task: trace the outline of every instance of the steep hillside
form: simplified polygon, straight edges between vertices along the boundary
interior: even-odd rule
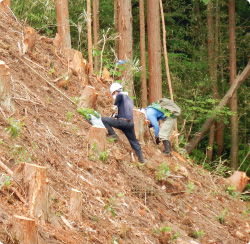
[[[101,244],[116,243],[123,244],[194,243],[227,244],[248,243],[250,239],[250,206],[226,192],[225,180],[208,172],[175,152],[171,158],[164,157],[161,153],[162,147],[157,148],[152,142],[142,146],[143,152],[148,161],[146,166],[132,160],[130,146],[124,135],[118,132],[119,138],[117,143],[108,143],[109,152],[106,160],[101,160],[88,154],[87,135],[91,125],[77,113],[75,105],[58,91],[57,88],[71,98],[80,96],[82,85],[76,72],[71,73],[67,84],[62,84],[56,79],[69,71],[67,67],[62,64],[68,61],[49,43],[43,38],[38,38],[34,52],[20,57],[17,43],[21,43],[23,27],[12,17],[0,13],[0,58],[9,66],[11,75],[11,90],[15,105],[15,112],[10,114],[2,107],[0,113],[0,160],[14,172],[23,161],[47,167],[50,192],[50,214],[48,222],[36,221],[39,237],[39,243],[53,244],[60,243],[75,244],[90,243]],[[18,189],[25,200],[25,192],[14,178],[10,178],[5,171],[0,169],[1,176],[0,201],[0,243],[19,243],[14,234],[14,214],[29,217],[28,208],[14,193],[13,189]],[[104,82],[92,76],[89,83],[96,88],[99,94],[97,103],[99,112],[109,117],[112,100],[108,90],[109,82]],[[72,221],[69,211],[70,192],[73,187],[83,193],[82,203],[83,209],[81,222]],[[20,121],[20,137],[12,138],[6,130],[10,125],[8,118]],[[45,79],[51,82],[57,89],[49,85]],[[158,169],[163,162],[168,166]],[[54,69],[51,73],[51,63]]]

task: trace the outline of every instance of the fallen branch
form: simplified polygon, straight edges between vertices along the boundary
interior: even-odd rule
[[[1,190],[5,189],[14,193],[17,197],[22,203],[27,204],[27,203],[24,198],[14,187],[8,186],[5,185]]]
[[[4,163],[0,161],[0,166],[3,170],[7,171],[5,172],[12,176],[13,175],[13,171],[7,167]]]

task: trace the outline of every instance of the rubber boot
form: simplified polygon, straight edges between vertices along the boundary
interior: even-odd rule
[[[140,151],[136,153],[138,158],[140,162],[140,163],[144,164],[142,163],[146,163],[143,157],[142,151]]]
[[[167,156],[171,156],[171,142],[168,140],[164,140],[163,142],[165,150],[164,149],[163,154]]]

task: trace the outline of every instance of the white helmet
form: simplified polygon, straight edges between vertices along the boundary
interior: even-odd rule
[[[110,91],[111,95],[116,91],[120,92],[121,90],[122,92],[122,88],[123,89],[121,84],[117,83],[113,83],[110,87]]]

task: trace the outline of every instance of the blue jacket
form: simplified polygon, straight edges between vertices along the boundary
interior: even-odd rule
[[[114,104],[115,105],[118,107],[118,118],[122,118],[129,119],[129,120],[133,119],[133,103],[130,97],[127,95],[121,92],[117,94]]]
[[[160,119],[164,119],[164,117],[165,117],[163,113],[156,109],[151,107],[147,107],[146,110],[146,114],[147,118],[151,123],[154,129],[155,135],[155,137],[158,137],[159,131],[159,126],[158,122]]]

